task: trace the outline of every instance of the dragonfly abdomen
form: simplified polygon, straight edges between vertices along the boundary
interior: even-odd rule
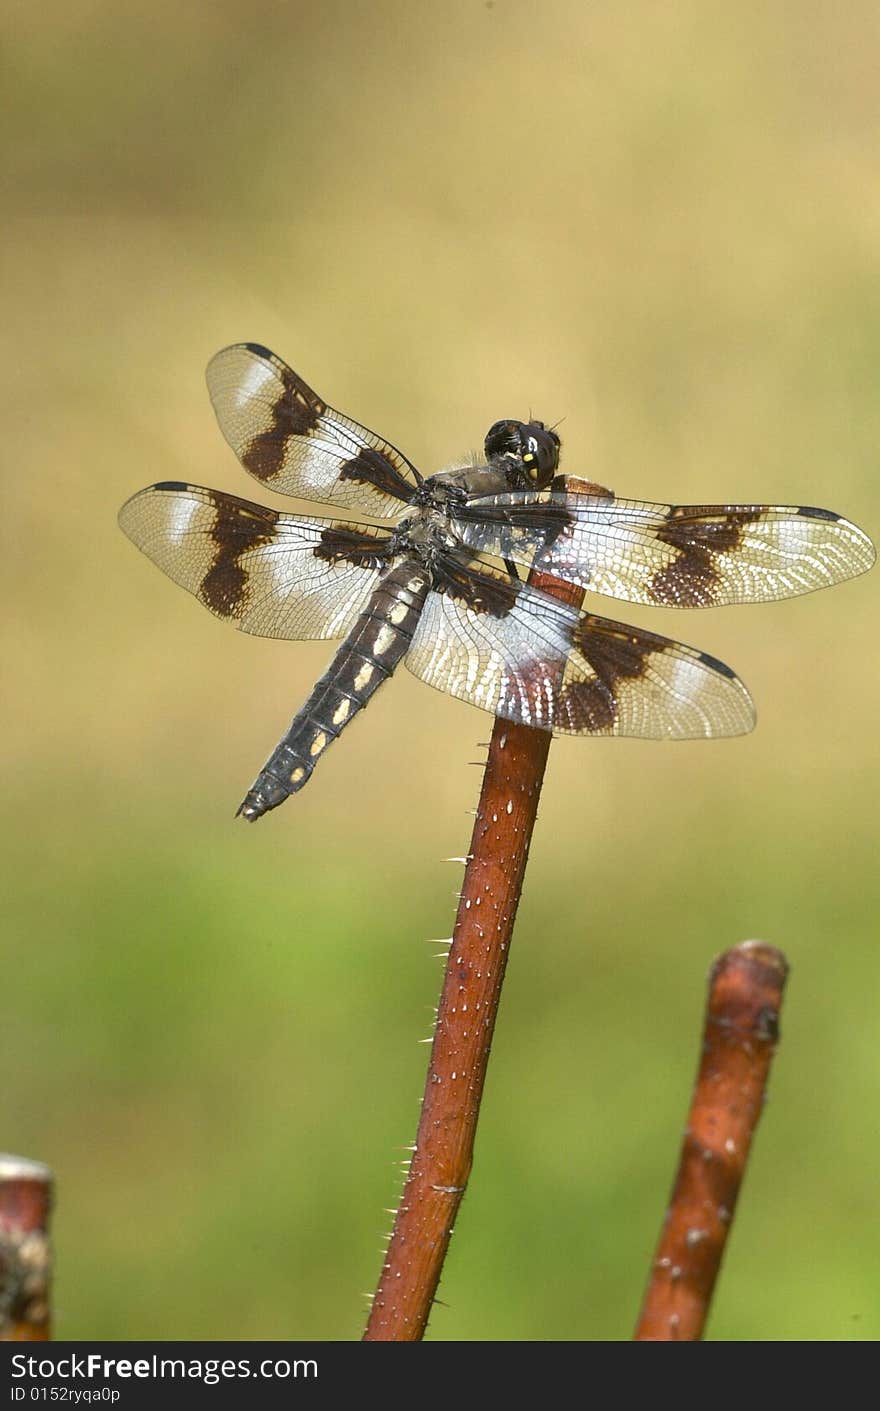
[[[410,646],[431,582],[429,571],[419,559],[409,559],[391,569],[381,581],[330,664],[255,781],[237,812],[252,822],[306,785],[320,757],[390,675]]]

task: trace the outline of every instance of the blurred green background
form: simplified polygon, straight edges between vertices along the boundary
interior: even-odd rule
[[[57,1172],[57,1335],[66,1338],[357,1338],[399,1185],[400,1148],[413,1138],[441,967],[424,938],[449,935],[459,872],[441,858],[466,851],[488,718],[400,673],[297,798],[252,830],[232,820],[241,795],[329,658],[329,645],[258,642],[218,624],[136,553],[115,526],[118,504],[145,483],[181,478],[260,498],[218,434],[202,380],[209,355],[239,338],[267,342],[335,404],[395,441],[428,472],[475,448],[498,416],[563,417],[564,467],[636,498],[812,502],[847,513],[876,537],[880,519],[879,14],[873,3],[525,3],[113,3],[11,2],[2,13],[3,293],[0,345],[4,551],[2,1147],[50,1162]],[[716,614],[604,609],[687,640],[733,664],[753,690],[761,721],[752,737],[708,745],[566,740],[554,744],[495,1044],[472,1177],[429,1331],[431,1339],[621,1339],[630,1336],[667,1197],[697,1054],[706,970],[717,951],[752,936],[784,948],[792,964],[780,1053],[708,1332],[715,1339],[878,1338],[878,994],[876,576],[810,598]]]

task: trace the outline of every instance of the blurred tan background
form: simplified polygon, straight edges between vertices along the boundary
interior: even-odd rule
[[[242,338],[272,346],[333,403],[397,443],[427,472],[473,450],[498,416],[562,418],[564,468],[639,498],[813,503],[843,511],[877,537],[880,522],[879,13],[872,3],[542,3],[122,3],[4,6],[0,90],[3,190],[0,357],[3,439],[4,856],[1,1147],[50,1162],[57,1171],[58,1336],[69,1337],[358,1337],[398,1185],[398,1148],[412,1140],[440,968],[424,938],[450,934],[458,872],[440,858],[465,852],[489,718],[399,673],[295,800],[251,830],[232,820],[241,795],[329,658],[328,644],[261,643],[217,623],[132,549],[114,524],[118,504],[145,483],[182,478],[261,498],[216,430],[202,376],[211,353]],[[716,1339],[878,1338],[878,960],[876,576],[807,599],[750,609],[680,614],[591,605],[680,637],[730,662],[752,688],[761,720],[751,738],[706,745],[564,740],[554,745],[495,1045],[475,1167],[429,1333],[433,1339],[616,1339],[629,1337],[668,1192],[697,1049],[706,968],[717,951],[750,936],[784,947],[793,965],[779,1058],[708,1333]]]

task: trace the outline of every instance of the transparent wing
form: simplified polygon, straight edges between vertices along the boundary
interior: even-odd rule
[[[752,505],[673,506],[618,499],[609,491],[591,485],[587,494],[564,489],[476,497],[454,512],[456,532],[470,548],[529,565],[534,561],[543,571],[603,594],[641,604],[684,607],[698,607],[767,601],[799,595],[855,577],[870,568],[876,556],[870,540],[858,527],[830,511],[808,507]],[[576,487],[580,482],[560,476],[565,485]]]
[[[379,518],[396,516],[411,498],[422,477],[400,451],[365,428],[328,406],[294,371],[269,350],[257,344],[245,343],[231,346],[216,354],[207,367],[207,384],[220,429],[246,470],[263,484],[280,493],[330,503]]]
[[[434,591],[430,593],[405,662],[412,672],[432,686],[503,717],[556,733],[669,738],[722,737],[748,732],[754,725],[754,707],[745,686],[729,668],[709,655],[649,632],[574,610],[527,585],[517,583],[485,566],[469,566],[461,556],[447,555],[436,564]]]
[[[381,574],[389,567],[386,532],[373,527],[317,518],[298,519],[218,491],[170,481],[141,491],[124,504],[119,515],[120,526],[136,546],[218,617],[236,622],[242,631],[263,637],[297,639],[335,638],[344,636],[367,601]]]

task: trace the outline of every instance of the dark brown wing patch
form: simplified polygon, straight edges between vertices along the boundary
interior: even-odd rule
[[[241,452],[240,458],[244,467],[260,481],[265,482],[276,479],[285,464],[290,436],[304,436],[315,428],[326,409],[324,402],[293,370],[283,364],[275,364],[276,375],[283,389],[271,410],[272,424],[254,436]],[[260,357],[272,359],[270,351],[257,344],[246,344],[247,349]]]
[[[347,563],[360,568],[380,570],[388,567],[389,561],[387,547],[375,537],[341,523],[329,525],[322,533],[320,540],[313,551],[315,556],[332,564]]]
[[[241,566],[240,559],[242,555],[271,541],[279,519],[278,513],[268,508],[215,492],[210,492],[217,514],[210,536],[217,547],[214,561],[201,583],[197,594],[209,609],[221,617],[238,618],[248,581],[248,572]]]
[[[643,632],[631,632],[585,613],[580,619],[573,633],[573,643],[590,667],[593,676],[579,680],[571,680],[561,688],[558,719],[570,730],[597,733],[612,730],[617,716],[618,689],[620,681],[633,680],[644,675],[648,656],[668,646],[665,639]]]
[[[389,456],[378,450],[371,447],[365,447],[359,451],[358,455],[343,464],[339,473],[339,481],[353,481],[377,490],[384,496],[390,496],[404,503],[410,500],[414,491],[412,483],[403,476],[395,463]]]
[[[712,606],[716,601],[716,593],[720,580],[718,555],[734,553],[740,545],[744,526],[762,519],[761,508],[729,508],[720,515],[710,507],[672,506],[669,511],[666,521],[657,531],[656,539],[676,550],[676,557],[651,577],[649,592],[654,601],[663,606],[693,607]]]
[[[435,564],[433,571],[433,589],[474,612],[498,619],[506,617],[514,606],[522,586],[497,572],[479,568],[451,555],[442,555]]]

